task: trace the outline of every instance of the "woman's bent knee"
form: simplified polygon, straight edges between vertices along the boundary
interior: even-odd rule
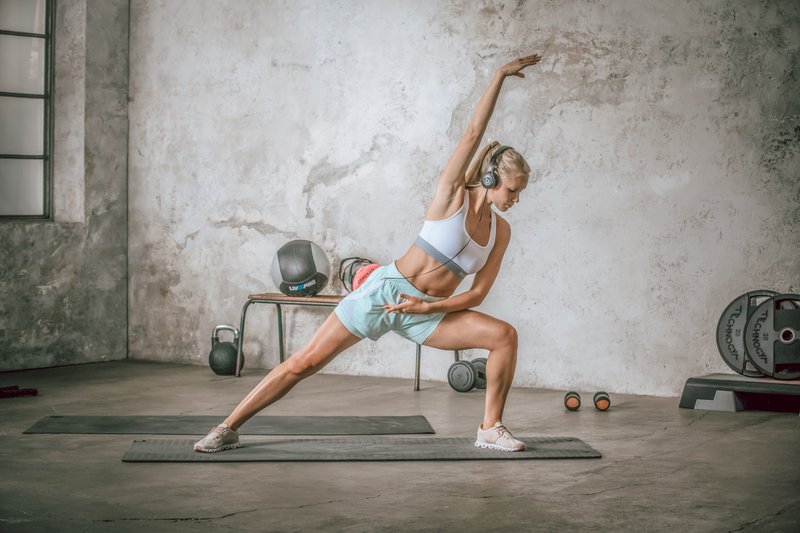
[[[516,349],[518,345],[518,334],[516,328],[507,322],[501,322],[497,329],[498,341],[500,345],[512,347]]]

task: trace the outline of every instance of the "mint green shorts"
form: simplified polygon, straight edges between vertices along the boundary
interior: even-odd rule
[[[380,267],[371,274],[365,283],[345,297],[335,309],[335,313],[346,328],[354,335],[362,339],[366,337],[372,340],[376,340],[389,331],[393,331],[403,337],[419,344],[423,343],[445,317],[446,313],[412,314],[387,313],[383,305],[400,303],[402,294],[413,296],[429,302],[441,300],[442,298],[432,297],[419,291],[398,271],[394,263]]]

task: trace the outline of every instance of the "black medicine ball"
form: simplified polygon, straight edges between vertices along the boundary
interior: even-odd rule
[[[271,269],[271,276],[275,284],[283,294],[291,296],[312,296],[318,294],[326,285],[330,276],[330,263],[322,248],[310,241],[298,239],[290,241],[281,247],[274,256]]]

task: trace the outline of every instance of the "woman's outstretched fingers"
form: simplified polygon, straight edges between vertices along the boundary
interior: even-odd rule
[[[541,55],[537,54],[532,54],[532,55],[521,57],[501,67],[500,70],[504,75],[508,76],[513,75],[524,79],[524,75],[520,71],[529,66],[537,64],[541,59]]]
[[[541,55],[537,54],[533,54],[529,56],[527,56],[519,60],[523,62],[525,67],[534,65],[538,63],[541,59]]]

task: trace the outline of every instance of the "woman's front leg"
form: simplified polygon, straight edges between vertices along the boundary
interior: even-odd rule
[[[229,427],[236,430],[250,418],[285,395],[301,380],[312,375],[328,364],[341,352],[357,343],[361,339],[348,331],[334,312],[331,314],[313,336],[309,343],[268,373],[237,406],[224,422]]]
[[[489,350],[486,371],[486,390],[483,428],[489,428],[502,419],[507,398],[513,379],[516,367],[518,340],[517,332],[510,324],[480,312],[468,310],[448,314],[423,344],[445,350],[476,348]]]
[[[498,340],[487,361],[486,374],[487,381],[485,403],[485,409],[483,427],[488,428],[493,426],[497,421],[501,421],[509,392],[514,378],[516,368],[518,341],[517,332],[510,324],[504,323],[502,330],[499,334]]]

